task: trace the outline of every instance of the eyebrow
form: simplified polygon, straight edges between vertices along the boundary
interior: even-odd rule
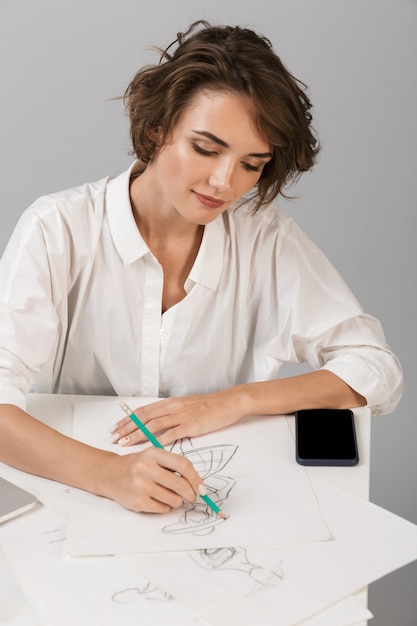
[[[192,130],[197,134],[205,137],[225,148],[229,148],[230,147],[228,143],[209,132],[204,131]],[[263,153],[249,153],[248,156],[260,158],[272,158],[273,154],[269,152]]]

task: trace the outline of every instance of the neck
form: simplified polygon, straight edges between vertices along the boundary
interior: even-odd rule
[[[184,219],[171,206],[167,206],[159,193],[155,191],[156,187],[149,183],[146,170],[141,176],[132,180],[130,187],[130,197],[133,213],[137,227],[146,243],[154,255],[160,262],[168,253],[187,257],[187,266],[193,262],[200,246],[205,226],[191,223]]]
[[[175,211],[171,205],[167,205],[162,195],[158,193],[158,188],[150,180],[149,170],[145,170],[140,177],[131,179],[130,188],[130,199],[136,224],[142,236],[152,250],[152,245],[161,246],[168,241],[182,242],[200,240],[205,227],[188,222]]]
[[[130,187],[130,196],[133,213],[137,226],[152,253],[162,267],[164,280],[161,307],[163,312],[183,299],[186,295],[184,284],[198,254],[205,226],[190,223],[179,214],[172,205],[168,205],[159,187],[148,167],[139,178],[132,179]]]

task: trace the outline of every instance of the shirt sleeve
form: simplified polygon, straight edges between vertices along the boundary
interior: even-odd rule
[[[320,356],[324,364],[321,368],[332,372],[338,376],[352,388],[367,399],[367,403],[373,415],[389,414],[395,410],[402,396],[403,388],[402,368],[398,359],[392,352],[385,342],[381,326],[369,343],[360,344],[359,337],[356,344],[347,348],[342,348],[335,351],[327,348],[321,350]],[[341,337],[348,337],[353,335],[355,326],[365,335],[367,329],[379,323],[375,320],[366,316],[356,318],[337,329]]]
[[[48,249],[40,222],[35,212],[28,209],[21,217],[11,237],[0,262],[0,402],[14,404],[24,409],[26,405],[26,395],[39,372],[52,350],[57,337],[58,319],[52,300],[52,290]]]
[[[282,345],[269,346],[273,353],[281,354],[286,351],[286,360],[307,363],[314,369],[324,369],[334,373],[366,399],[372,414],[387,414],[393,411],[400,401],[403,390],[403,375],[400,362],[387,343],[381,323],[374,317],[365,312],[338,272],[324,254],[298,227],[293,221],[287,223],[288,231],[279,253],[277,262],[278,290],[282,295],[279,302],[284,303],[285,330],[279,338],[273,340]],[[284,258],[285,267],[280,271]]]

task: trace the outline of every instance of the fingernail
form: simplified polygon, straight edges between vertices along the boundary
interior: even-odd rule
[[[119,432],[118,434],[117,432],[110,437],[110,442],[113,443],[117,443],[120,438]]]
[[[108,432],[111,434],[117,431],[118,427],[118,424],[113,425],[111,428],[110,428]]]
[[[119,439],[117,443],[122,446],[123,446],[130,442],[128,441],[131,440],[127,436],[120,439]]]
[[[204,484],[200,484],[197,489],[199,495],[207,495],[207,490]]]

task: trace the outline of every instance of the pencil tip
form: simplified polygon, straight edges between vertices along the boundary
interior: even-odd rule
[[[221,510],[217,515],[224,520],[228,519],[227,518],[227,517]]]

